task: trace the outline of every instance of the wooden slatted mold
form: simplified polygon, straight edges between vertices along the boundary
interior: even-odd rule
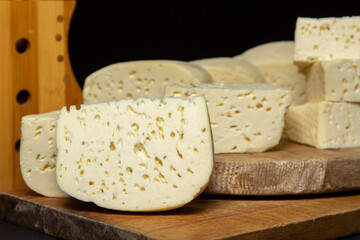
[[[65,105],[77,105],[82,103],[81,89],[76,81],[69,62],[67,41],[71,17],[77,1],[0,1],[0,107],[1,111],[0,118],[0,153],[0,191],[27,187],[22,179],[19,166],[20,128],[20,123],[22,116],[30,114],[41,113],[59,109]]]

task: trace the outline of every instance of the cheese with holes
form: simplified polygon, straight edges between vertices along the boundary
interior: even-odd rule
[[[28,187],[39,194],[49,197],[65,197],[68,195],[61,191],[57,184],[55,172],[57,148],[56,150],[56,120],[59,114],[59,111],[52,112],[34,115],[29,115],[22,117],[21,126],[20,162],[20,167],[23,178]]]
[[[243,59],[248,61],[258,68],[263,75],[267,83],[279,87],[286,89],[291,90],[293,99],[293,105],[298,105],[306,102],[306,76],[299,72],[298,67],[293,63],[294,47],[294,41],[278,41],[264,44],[254,47],[235,57],[235,59]]]
[[[216,58],[203,59],[189,62],[198,65],[208,71],[213,78],[214,82],[265,82],[264,78],[257,68],[250,63],[244,60],[222,57]]]
[[[290,106],[286,119],[285,132],[289,139],[296,142],[313,146],[320,149],[332,149],[354,147],[360,147],[360,104],[356,103],[336,102],[329,102],[321,101],[323,102],[307,103],[303,105],[295,106]]]
[[[213,149],[211,131],[205,99],[202,95],[192,100],[176,98],[167,98],[151,100],[146,98],[132,99],[125,99],[115,102],[87,105],[82,105],[80,110],[71,107],[69,112],[65,107],[61,110],[57,127],[57,144],[58,150],[57,173],[57,180],[61,189],[73,197],[85,201],[90,201],[104,208],[132,211],[153,211],[173,209],[188,203],[204,190],[208,183],[213,169]]]
[[[307,93],[309,101],[313,102],[326,101],[337,101],[360,102],[360,59],[340,59],[342,60],[324,61],[315,63],[311,68],[308,75],[308,84]]]
[[[321,61],[341,59],[345,58],[346,59],[360,58],[360,17],[356,16],[357,17],[327,18],[298,18],[296,23],[294,61],[300,64],[306,64]]]
[[[136,98],[140,97],[153,98],[161,98],[166,84],[179,84],[188,86],[192,83],[199,82],[212,82],[211,76],[203,69],[198,66],[186,62],[167,60],[151,60],[147,61],[137,61],[118,63],[103,68],[93,73],[87,77],[84,84],[83,97],[85,104],[99,103],[104,102],[117,100],[125,98]]]
[[[164,95],[176,97],[190,97],[204,94],[207,101],[214,142],[215,153],[263,152],[277,145],[281,137],[284,125],[284,116],[288,107],[291,103],[291,92],[287,90],[262,83],[214,83],[210,84],[194,84],[195,86],[191,88],[181,86],[171,85],[166,86]]]

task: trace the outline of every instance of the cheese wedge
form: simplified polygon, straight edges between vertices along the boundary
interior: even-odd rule
[[[165,95],[176,97],[191,97],[204,94],[207,101],[214,141],[214,145],[215,153],[232,153],[255,152],[263,152],[277,145],[281,137],[284,125],[284,116],[288,107],[291,103],[291,92],[287,90],[262,83],[214,83],[210,84],[196,84],[191,88],[174,85],[169,85],[165,87]]]
[[[80,200],[93,202],[99,206],[111,209],[131,211],[158,211],[176,208],[188,203],[204,190],[208,183],[213,169],[213,150],[211,132],[205,98],[200,96],[192,100],[176,98],[167,98],[151,100],[142,98],[136,100],[128,99],[100,104],[82,105],[80,111],[71,106],[70,111],[63,108],[60,114],[57,127],[57,136],[58,158],[56,171],[58,184],[63,191]]]
[[[95,72],[86,78],[84,85],[83,94],[84,104],[98,103],[117,100],[125,98],[136,98],[140,97],[155,98],[161,98],[166,84],[179,84],[188,86],[192,83],[199,82],[212,82],[211,76],[203,69],[198,66],[186,62],[167,60],[151,60],[147,61],[137,61],[118,63],[103,68]]]
[[[49,197],[67,197],[68,195],[61,191],[57,184],[55,172],[57,150],[56,147],[56,120],[59,114],[59,111],[33,115],[23,116],[21,123],[21,133],[20,156],[20,167],[23,178],[28,187],[39,194]]]
[[[266,83],[292,91],[293,105],[298,105],[306,102],[306,76],[299,72],[298,67],[293,63],[294,47],[294,41],[278,41],[264,44],[257,46],[246,51],[242,54],[234,57],[237,59],[243,59],[248,61],[258,68],[264,77],[265,77]]]
[[[250,63],[244,60],[222,57],[218,58],[211,58],[192,61],[190,63],[198,65],[208,71],[212,77],[215,82],[265,82],[264,78],[257,68]]]
[[[295,106],[291,106],[286,117],[285,132],[289,139],[296,142],[313,146],[320,149],[332,149],[354,147],[360,147],[360,104],[355,103],[335,102],[323,102],[311,103],[307,103],[303,105]]]
[[[360,59],[340,59],[342,60],[323,61],[315,63],[312,67],[308,75],[308,81],[307,92],[308,100],[312,102],[327,101],[337,101],[360,102]]]
[[[294,61],[301,65],[306,65],[318,61],[322,61],[342,59],[347,59],[360,58],[360,17],[356,16],[357,17],[327,18],[305,18],[299,17],[296,22],[295,39]]]

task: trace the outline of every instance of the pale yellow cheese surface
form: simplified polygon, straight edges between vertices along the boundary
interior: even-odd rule
[[[192,83],[201,82],[212,82],[213,80],[207,71],[196,65],[181,61],[167,60],[146,60],[142,61],[123,62],[110,65],[98,70],[87,77],[84,84],[83,94],[84,104],[98,103],[117,100],[127,98],[137,98],[141,97],[154,98],[161,98],[163,93],[164,86],[167,84],[178,84],[188,86]]]
[[[56,180],[55,169],[57,156],[56,141],[56,120],[58,117],[60,111],[55,111],[53,112],[23,116],[21,123],[21,133],[20,156],[20,167],[23,179],[29,188],[42,195],[49,197],[68,197],[58,186]]]
[[[354,147],[360,147],[360,104],[356,103],[336,102],[329,102],[321,101],[323,102],[310,103],[310,102],[303,105],[291,106],[286,116],[285,133],[289,139],[296,142],[313,146],[320,149],[332,149]]]
[[[177,98],[167,98],[150,100],[145,98],[121,100],[117,102],[111,102],[81,106],[79,111],[72,106],[68,112],[64,107],[60,114],[57,127],[57,137],[58,157],[56,169],[57,182],[63,191],[80,200],[93,202],[99,206],[111,209],[131,211],[152,211],[173,209],[188,203],[204,190],[209,181],[213,168],[213,147],[210,127],[206,103],[203,95],[191,100],[185,100]]]
[[[292,91],[293,102],[291,104],[296,105],[302,104],[306,102],[306,79],[304,74],[300,73],[298,67],[293,63],[294,47],[294,41],[277,41],[259,45],[259,46],[254,47],[235,57],[237,59],[243,59],[248,61],[258,68],[264,77],[267,83],[279,87]]]
[[[190,63],[198,65],[208,71],[213,78],[214,82],[266,82],[260,71],[248,61],[241,59],[237,59],[225,57],[220,57],[218,58],[213,58],[203,59],[192,61]]]
[[[196,84],[192,87],[187,87],[172,85],[165,86],[165,95],[176,97],[191,97],[199,95],[204,95],[208,106],[214,142],[215,153],[232,153],[255,152],[263,152],[277,145],[281,137],[284,125],[284,116],[288,107],[291,103],[291,92],[287,90],[262,83],[214,83],[210,84]]]
[[[360,59],[342,59],[340,60],[322,61],[314,64],[311,68],[308,75],[307,94],[308,100],[312,102],[327,101],[337,101],[356,102],[360,102]]]
[[[360,58],[360,16],[355,16],[353,17],[345,17],[337,18],[333,17],[325,18],[305,18],[299,17],[296,22],[295,39],[294,61],[299,63],[300,65],[304,65],[319,61]]]

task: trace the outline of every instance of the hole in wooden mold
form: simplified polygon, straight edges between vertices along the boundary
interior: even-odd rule
[[[57,17],[57,21],[60,23],[63,22],[64,19],[62,15],[58,15]]]
[[[62,39],[62,38],[61,34],[56,34],[55,38],[57,42],[58,41],[61,41]]]
[[[60,62],[61,62],[65,59],[64,58],[62,55],[58,55],[57,57],[57,61]]]
[[[22,54],[26,52],[28,49],[30,45],[30,41],[29,43],[28,39],[24,38],[20,38],[20,39],[16,41],[15,47],[18,53]]]
[[[29,91],[28,91],[24,89],[24,90],[19,91],[17,94],[16,99],[18,103],[18,104],[22,105],[22,106],[27,104],[30,98],[30,94]]]

